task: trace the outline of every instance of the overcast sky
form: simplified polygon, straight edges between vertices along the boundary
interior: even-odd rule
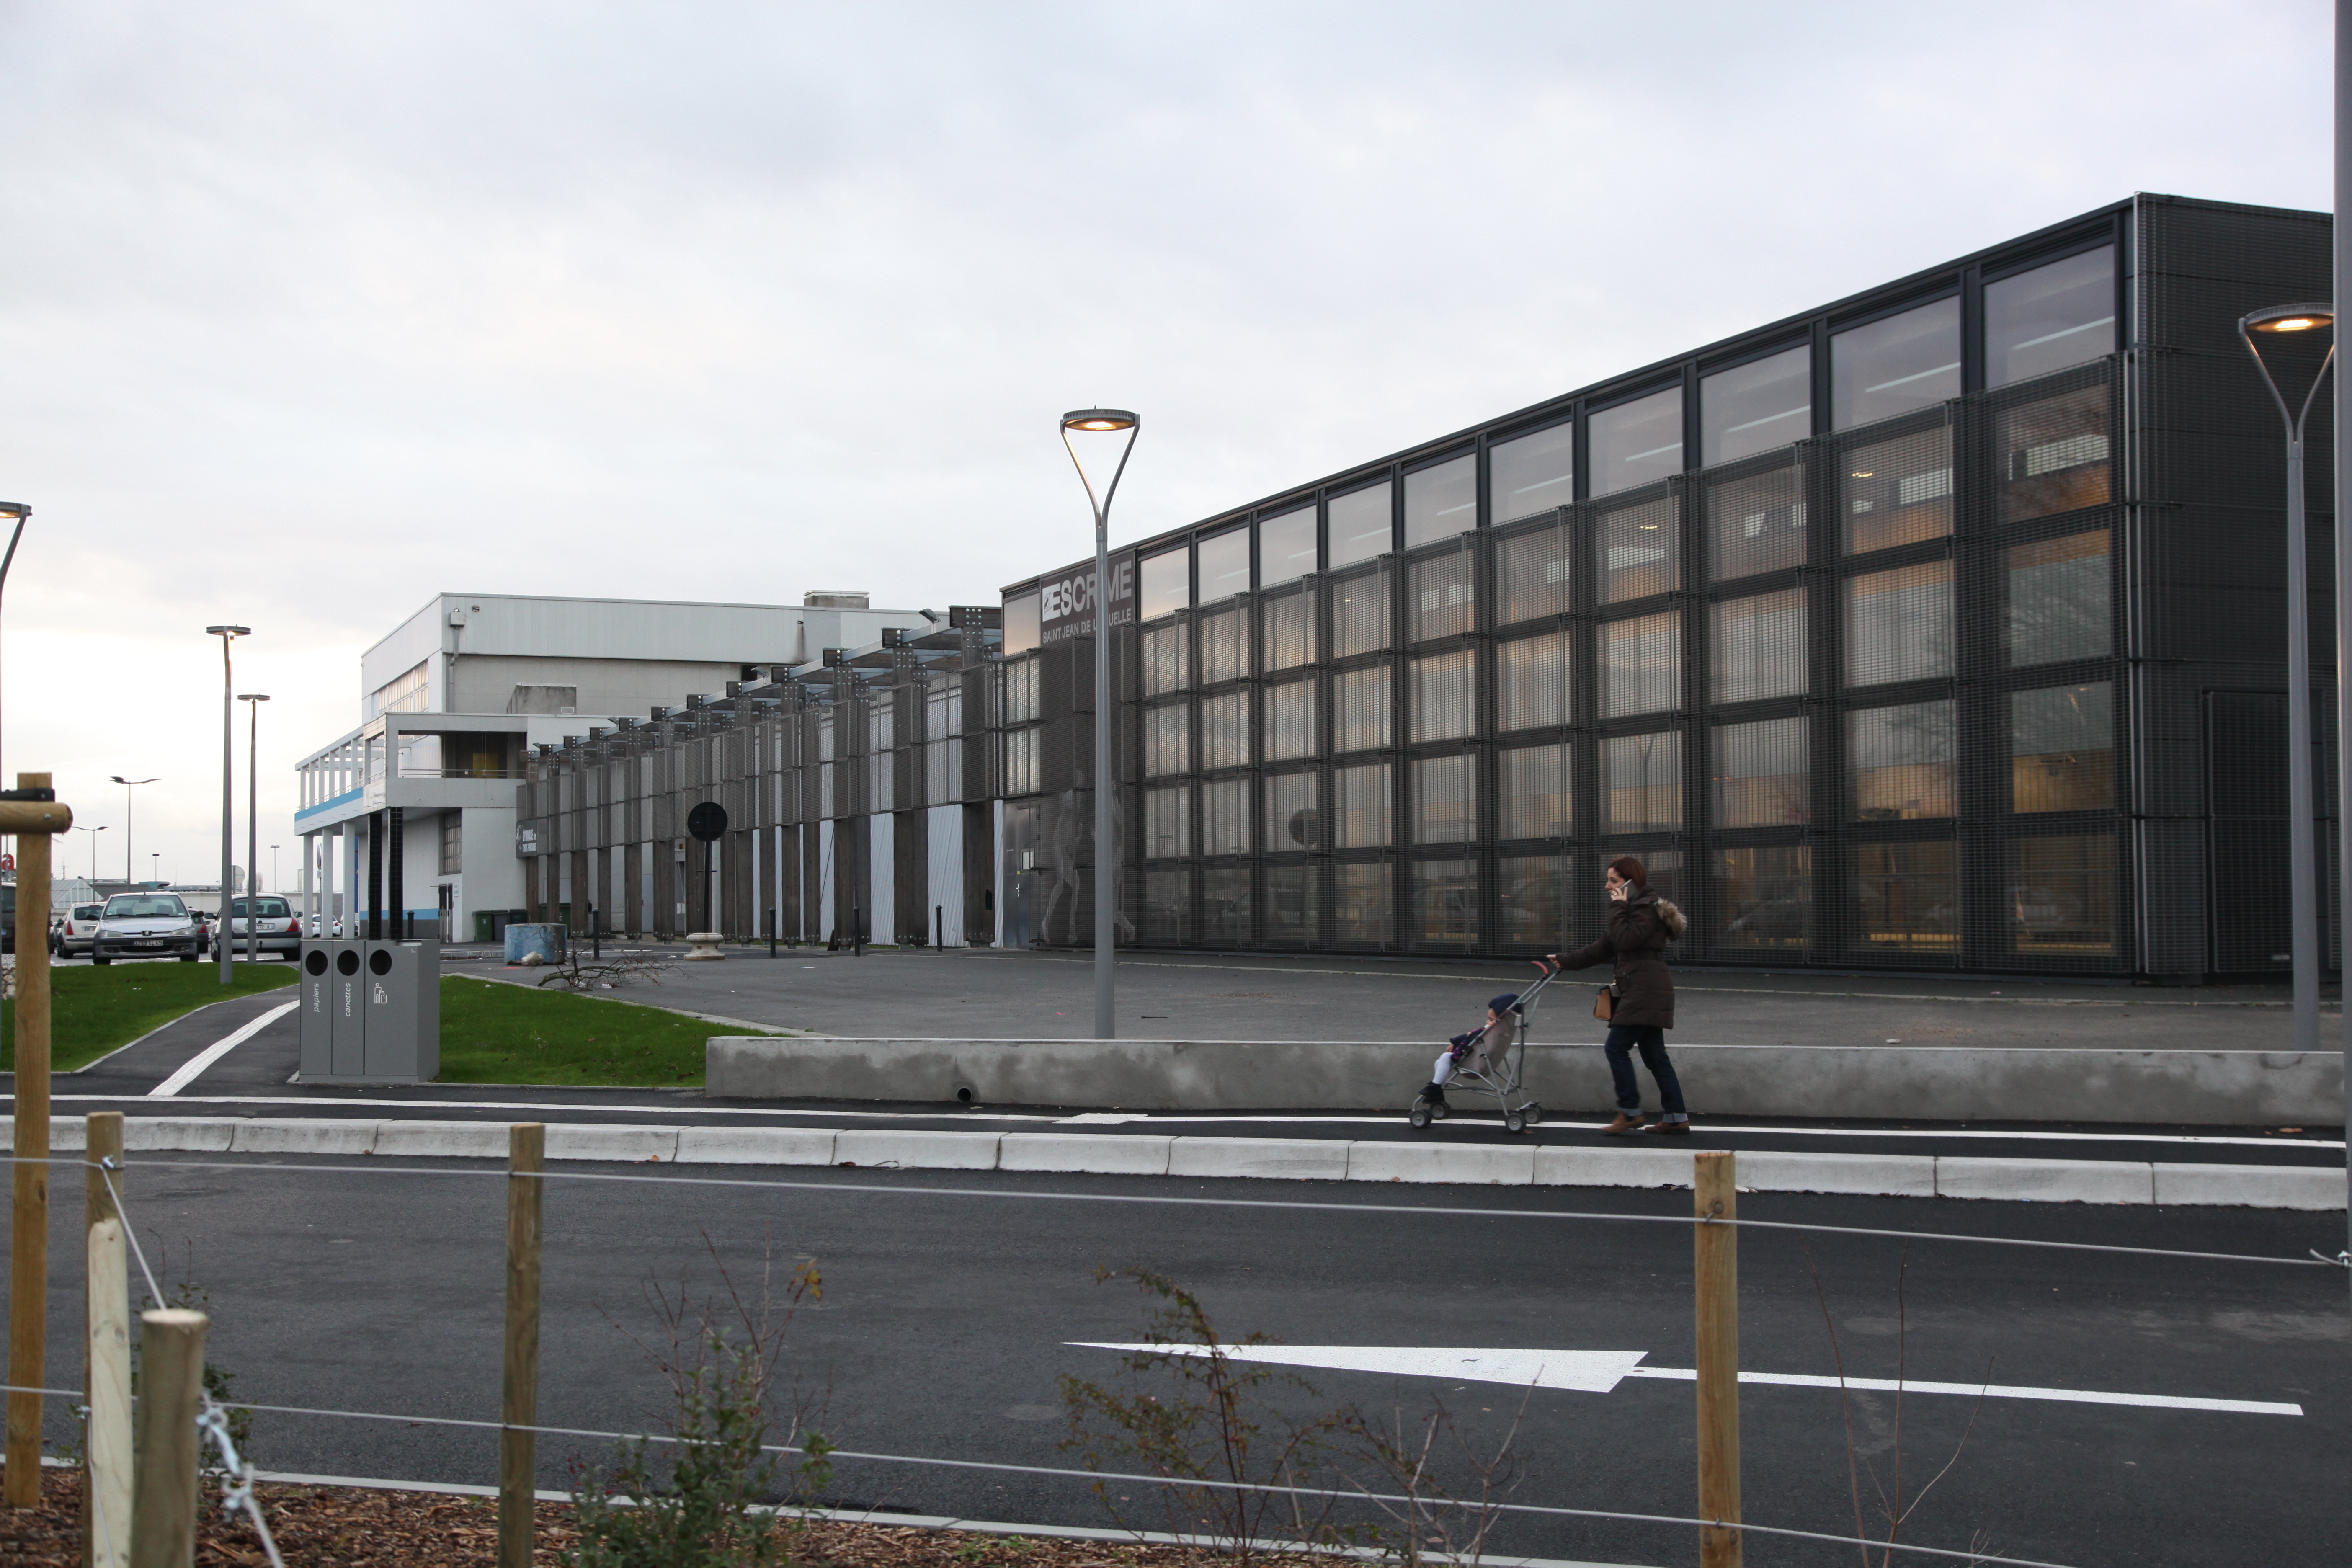
[[[994,601],[1001,584],[1088,550],[1088,518],[1053,425],[1062,409],[1103,401],[1145,415],[1114,531],[1131,540],[2144,190],[2312,208],[2328,205],[2328,7],[2317,0],[1808,4],[1023,4],[164,3],[0,0],[0,496],[36,507],[5,595],[5,769],[48,769],[121,875],[123,774],[164,776],[140,795],[136,859],[184,881],[217,864],[219,662],[206,623],[244,621],[238,687],[272,693],[261,737],[263,835],[292,878],[292,763],[357,722],[359,652],[438,590],[794,602],[809,587],[862,588],[893,608]]]

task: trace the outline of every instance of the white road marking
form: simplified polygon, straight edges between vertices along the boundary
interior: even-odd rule
[[[1874,1129],[1758,1125],[1701,1122],[1703,1131],[1717,1136],[1753,1133],[1817,1137],[2119,1142],[2343,1149],[2346,1141],[2302,1138],[1984,1130],[1969,1128],[1938,1129]],[[1393,1125],[1400,1116],[1277,1115],[1243,1113],[1217,1116],[1164,1112],[1086,1112],[1061,1118],[1062,1124],[1112,1126],[1160,1122],[1171,1124],[1223,1123]],[[1599,1129],[1603,1122],[1555,1121],[1545,1124],[1563,1130]]]
[[[419,1100],[289,1094],[286,1095],[184,1097],[183,1104],[257,1105],[297,1110],[308,1106],[424,1108],[454,1110],[585,1111],[675,1115],[686,1110],[698,1117],[742,1116],[747,1117],[857,1118],[896,1120],[949,1120],[960,1121],[1021,1121],[1051,1122],[1062,1120],[1057,1113],[994,1113],[961,1109],[951,1111],[928,1112],[839,1109],[757,1108],[666,1105],[603,1104],[593,1102],[495,1101],[456,1099]],[[55,1101],[103,1104],[142,1100],[146,1095],[56,1095]],[[0,1104],[12,1102],[14,1096],[0,1093]]]
[[[296,1010],[299,1001],[289,1001],[258,1016],[203,1050],[147,1093],[148,1097],[173,1098],[230,1051],[278,1019]]]
[[[1220,1347],[1232,1360],[1330,1370],[1374,1372],[1600,1393],[1612,1392],[1625,1376],[1695,1382],[1695,1369],[1639,1366],[1646,1352],[1255,1344]],[[2297,1416],[2305,1413],[2299,1404],[2025,1386],[1848,1377],[1842,1384],[1847,1389]],[[1835,1389],[1842,1385],[1836,1376],[1741,1371],[1742,1384]],[[1194,1345],[1068,1342],[1080,1348],[1205,1356],[1208,1349]]]

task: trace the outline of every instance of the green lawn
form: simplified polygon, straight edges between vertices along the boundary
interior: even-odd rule
[[[710,1036],[745,1032],[650,1006],[453,975],[442,980],[441,1069],[437,1082],[584,1086],[687,1086],[704,1082],[705,1043]]]
[[[52,1070],[71,1071],[198,1007],[213,1002],[289,985],[297,976],[297,966],[289,962],[236,963],[232,986],[220,985],[216,963],[184,963],[169,961],[53,968]],[[0,1070],[15,1069],[15,1002],[0,1003]]]

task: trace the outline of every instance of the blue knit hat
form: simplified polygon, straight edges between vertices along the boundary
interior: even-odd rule
[[[1498,1015],[1507,1012],[1516,1005],[1518,999],[1517,994],[1504,994],[1490,999],[1489,1009]]]

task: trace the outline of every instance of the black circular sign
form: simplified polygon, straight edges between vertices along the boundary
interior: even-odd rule
[[[717,802],[706,801],[694,806],[688,815],[687,823],[688,830],[695,838],[707,843],[718,840],[727,830],[728,817],[723,806]]]

